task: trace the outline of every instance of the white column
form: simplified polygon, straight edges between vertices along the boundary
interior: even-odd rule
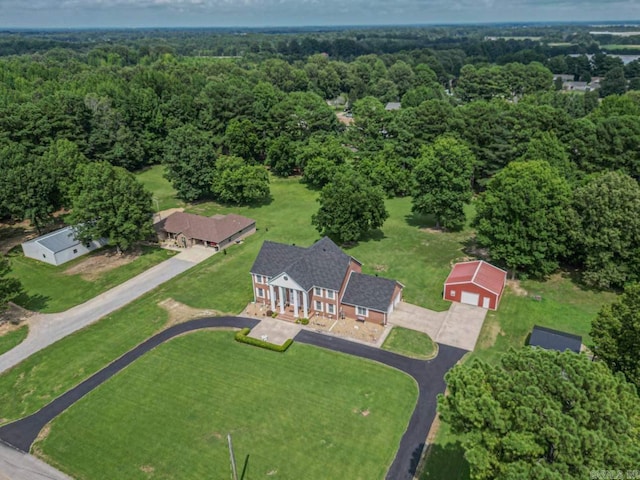
[[[303,312],[304,318],[308,318],[308,292],[304,291],[306,292],[302,292],[303,304]]]
[[[285,312],[285,290],[283,287],[279,287],[280,305],[280,313],[284,314]]]
[[[294,317],[298,317],[299,316],[298,312],[299,304],[299,292],[296,290],[292,290],[293,294],[294,302],[293,300],[294,308]]]
[[[271,308],[272,311],[275,311],[276,307],[276,305],[275,296],[276,296],[274,287],[271,285],[269,285],[269,292]]]

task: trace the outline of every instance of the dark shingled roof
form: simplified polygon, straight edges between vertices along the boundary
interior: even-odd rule
[[[263,275],[271,277],[279,274],[306,250],[305,248],[279,243],[268,241],[264,241],[260,251],[250,271],[253,274]]]
[[[372,310],[386,312],[392,300],[394,290],[398,282],[388,279],[355,272],[352,272],[343,296],[342,303],[350,305],[365,307]]]
[[[351,257],[342,252],[339,247],[326,236],[308,248],[304,248],[266,241],[264,243],[251,269],[251,273],[272,277],[281,273],[285,272],[302,287],[307,290],[315,286],[339,291],[346,273]]]
[[[582,340],[580,336],[575,335],[539,326],[534,326],[529,341],[529,345],[551,350],[555,350],[563,352],[567,349],[576,353],[580,352]]]

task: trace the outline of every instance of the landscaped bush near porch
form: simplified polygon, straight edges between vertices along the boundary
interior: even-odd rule
[[[284,344],[280,345],[275,344],[248,336],[249,331],[250,333],[250,328],[244,328],[235,334],[235,340],[239,342],[263,348],[281,353],[287,350],[292,343],[293,343],[293,339],[287,339]]]

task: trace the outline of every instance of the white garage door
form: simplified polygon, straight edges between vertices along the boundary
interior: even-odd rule
[[[479,298],[480,298],[479,294],[475,293],[468,292],[462,291],[461,294],[461,303],[477,306],[479,305]]]

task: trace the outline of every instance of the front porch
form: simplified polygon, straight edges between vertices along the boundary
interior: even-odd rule
[[[304,328],[345,338],[366,343],[378,347],[382,344],[392,327],[369,322],[363,322],[354,318],[338,318],[334,315],[325,315],[313,313],[309,318],[309,323]],[[288,323],[296,323],[301,317],[295,317],[293,307],[285,307],[285,312],[281,313],[277,310],[271,310],[269,303],[258,303],[250,302],[240,316],[259,319],[267,317],[267,312],[270,311],[277,313],[276,319]]]

